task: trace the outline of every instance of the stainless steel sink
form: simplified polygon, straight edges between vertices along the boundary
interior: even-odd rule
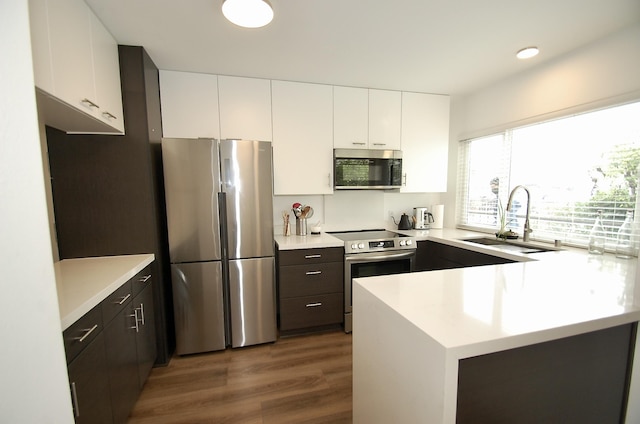
[[[557,248],[541,246],[541,245],[529,242],[522,242],[486,237],[481,237],[475,238],[464,239],[463,241],[485,245],[495,247],[504,250],[525,254],[538,253],[562,250]]]

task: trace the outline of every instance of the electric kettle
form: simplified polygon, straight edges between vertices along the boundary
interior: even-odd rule
[[[408,215],[407,215],[403,213],[398,224],[398,229],[401,230],[409,230],[413,228],[411,221]]]
[[[434,222],[434,218],[432,214],[428,212],[428,208],[424,207],[417,207],[413,209],[415,224],[415,229],[430,229],[430,224]]]

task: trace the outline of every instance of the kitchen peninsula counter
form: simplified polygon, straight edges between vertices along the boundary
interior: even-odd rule
[[[152,262],[155,258],[153,254],[140,254],[138,255],[129,255],[67,259],[54,263],[58,299],[62,329],[65,330],[90,310]]]
[[[636,259],[619,260],[612,255],[595,256],[567,251],[532,254],[526,262],[354,279],[354,329],[353,333],[354,377],[354,423],[413,422],[456,423],[459,369],[462,360],[544,343],[634,323],[640,320],[640,288],[635,278]],[[466,247],[468,243],[458,240],[459,233],[444,234],[431,230],[428,239]]]

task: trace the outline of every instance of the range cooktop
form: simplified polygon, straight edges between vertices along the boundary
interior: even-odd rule
[[[327,232],[331,235],[344,241],[345,253],[347,254],[373,252],[414,249],[416,248],[416,242],[414,238],[405,235],[382,229],[372,229],[370,230],[342,231],[334,232]]]

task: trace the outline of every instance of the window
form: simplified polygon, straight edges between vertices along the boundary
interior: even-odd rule
[[[510,130],[491,136],[462,141],[460,147],[458,193],[458,225],[465,228],[497,231],[501,209],[505,210],[510,191],[519,184],[527,187],[531,196],[530,210],[531,239],[543,241],[561,240],[565,243],[577,246],[587,246],[589,232],[594,223],[598,210],[602,210],[606,235],[606,249],[614,249],[617,232],[625,218],[627,211],[635,212],[639,177],[640,153],[640,102],[638,102]],[[508,228],[522,235],[527,200],[525,190],[517,190],[514,196],[514,206],[505,215]]]

